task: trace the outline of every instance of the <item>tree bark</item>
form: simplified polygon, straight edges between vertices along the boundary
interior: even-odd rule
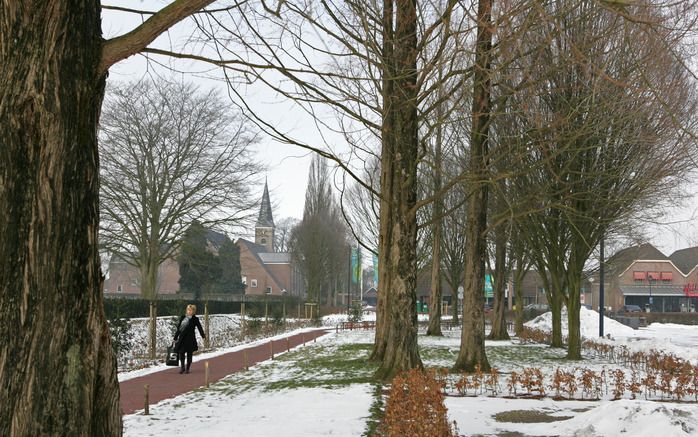
[[[390,199],[392,190],[393,156],[394,135],[395,131],[393,111],[394,107],[392,100],[393,90],[393,70],[391,66],[393,49],[392,45],[393,33],[393,0],[384,0],[383,17],[383,63],[382,94],[383,104],[381,142],[381,166],[380,189],[381,194],[379,216],[379,247],[378,252],[379,264],[379,277],[377,294],[376,317],[376,332],[374,340],[374,346],[370,356],[370,360],[380,362],[384,359],[390,328],[390,314],[387,310],[390,305],[390,295],[392,275],[389,250],[391,239],[390,212],[391,208]]]
[[[494,303],[492,329],[488,337],[493,340],[507,340],[510,338],[507,331],[507,325],[505,315],[505,311],[507,306],[506,301],[505,292],[507,272],[507,230],[505,224],[500,224],[495,230],[495,274],[493,283],[494,293]]]
[[[384,356],[377,372],[379,378],[390,379],[400,371],[422,367],[417,344],[416,283],[416,263],[417,223],[415,207],[417,195],[418,129],[417,106],[417,20],[415,0],[396,0],[396,8],[392,63],[395,67],[395,75],[389,77],[393,83],[392,95],[389,99],[393,120],[392,169],[389,175],[391,190],[389,195],[388,230],[390,239],[387,246],[390,281],[390,292],[387,321],[387,335]]]
[[[442,312],[441,262],[441,243],[442,221],[441,217],[443,208],[443,200],[439,198],[434,201],[433,212],[433,239],[432,262],[430,298],[429,323],[426,335],[433,336],[442,336],[441,326]],[[442,135],[441,120],[442,114],[439,106],[437,113],[437,122],[434,159],[434,193],[438,192],[441,188],[442,184],[441,171],[442,161],[441,157],[442,151]]]
[[[490,366],[486,356],[484,340],[484,282],[486,251],[486,238],[488,193],[487,160],[491,104],[490,97],[490,55],[493,33],[491,18],[493,0],[479,0],[477,16],[477,37],[473,80],[474,84],[470,157],[470,170],[472,179],[469,189],[470,193],[467,211],[467,233],[462,330],[460,350],[454,368],[458,370],[473,371],[478,364],[482,370],[489,370]]]
[[[0,4],[0,160],[0,251],[3,261],[0,271],[0,319],[12,330],[0,344],[0,436],[62,435],[71,436],[119,436],[122,431],[116,364],[104,311],[97,234],[99,224],[97,126],[106,78],[97,71],[101,56],[100,6],[98,1],[39,2],[7,1]]]
[[[580,320],[580,310],[581,306],[580,297],[580,291],[581,275],[574,275],[574,278],[568,278],[569,286],[567,298],[568,337],[568,352],[566,358],[572,360],[581,360],[581,343]]]

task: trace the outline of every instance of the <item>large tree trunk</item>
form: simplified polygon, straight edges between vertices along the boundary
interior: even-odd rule
[[[441,262],[441,236],[442,228],[441,224],[442,206],[443,202],[440,197],[435,200],[432,214],[434,222],[433,227],[433,239],[432,262],[429,319],[429,323],[426,334],[432,336],[442,336],[441,326],[442,312]],[[440,105],[437,111],[437,121],[435,149],[434,166],[434,193],[438,192],[441,188],[442,183],[441,176],[442,133],[441,122],[442,113]]]
[[[507,331],[507,325],[505,315],[505,311],[507,306],[505,292],[507,272],[507,232],[505,224],[500,224],[495,230],[495,274],[493,283],[494,293],[494,303],[492,329],[488,338],[494,340],[507,340],[510,338]]]
[[[97,1],[36,2],[24,1],[0,2],[0,188],[0,257],[0,318],[9,330],[0,345],[0,436],[68,435],[73,436],[109,436],[122,434],[116,363],[104,314],[97,240],[98,221],[98,186],[97,127],[105,80],[98,73],[101,51],[100,9]]]
[[[382,93],[383,105],[381,141],[381,168],[380,189],[381,195],[379,217],[379,242],[378,255],[379,275],[376,310],[376,330],[373,349],[370,356],[371,361],[382,362],[386,350],[390,327],[390,314],[387,310],[390,304],[391,279],[392,275],[389,250],[392,230],[390,223],[391,212],[390,197],[393,190],[393,153],[395,128],[394,123],[394,106],[392,101],[393,89],[391,61],[392,61],[392,35],[394,9],[392,0],[384,0],[383,21],[383,66]]]
[[[416,192],[418,147],[417,98],[417,46],[416,5],[415,0],[396,0],[396,5],[393,65],[396,73],[392,78],[394,84],[391,101],[394,122],[392,171],[390,175],[391,183],[389,222],[388,266],[391,275],[390,282],[389,312],[385,352],[376,376],[389,380],[399,371],[422,367],[417,344],[416,283],[416,259],[417,225],[415,205],[417,196]]]
[[[474,84],[470,158],[471,183],[469,189],[470,193],[467,211],[467,235],[462,330],[460,351],[454,366],[456,370],[473,371],[478,364],[484,370],[489,370],[489,363],[486,357],[484,339],[484,282],[486,251],[486,236],[488,195],[487,178],[488,165],[487,161],[491,103],[490,98],[490,55],[493,31],[491,20],[492,0],[479,0],[478,5],[477,40],[473,80]]]

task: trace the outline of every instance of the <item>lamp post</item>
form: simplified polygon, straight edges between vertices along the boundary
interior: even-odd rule
[[[651,274],[648,273],[648,277],[649,293],[649,309],[650,313],[653,305],[652,288],[652,279]]]
[[[588,280],[590,284],[590,288],[591,302],[589,303],[591,306],[591,307],[593,311],[593,285],[594,279],[593,277],[589,277]]]

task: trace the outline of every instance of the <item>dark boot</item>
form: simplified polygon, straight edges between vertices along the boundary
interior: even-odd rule
[[[181,374],[185,373],[185,368],[186,367],[182,366],[179,372],[179,374]]]
[[[186,369],[185,373],[188,374],[190,373],[190,369],[191,363],[188,363],[186,367]]]

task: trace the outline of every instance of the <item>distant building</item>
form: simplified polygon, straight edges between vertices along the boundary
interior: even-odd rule
[[[115,254],[110,259],[109,266],[104,283],[104,294],[116,293],[131,294],[141,294],[140,270],[135,266],[128,263],[122,255]],[[174,294],[178,293],[180,289],[179,284],[180,275],[179,270],[179,264],[175,258],[171,258],[164,261],[158,268],[158,287],[157,294]],[[228,237],[224,234],[208,229],[206,234],[209,250],[213,253],[217,254],[221,245]]]
[[[281,295],[284,290],[288,296],[304,297],[306,293],[304,282],[301,272],[289,252],[274,252],[274,238],[275,228],[267,184],[265,184],[259,215],[255,227],[255,242],[240,238],[236,243],[240,249],[240,260],[242,281],[245,285],[245,295]]]
[[[606,261],[605,286],[605,305],[615,311],[622,305],[638,305],[644,309],[649,306],[653,312],[675,312],[690,311],[698,307],[698,247],[678,250],[668,257],[651,244],[643,244],[621,250]],[[594,308],[598,308],[599,290],[598,274],[592,283],[591,303]]]

